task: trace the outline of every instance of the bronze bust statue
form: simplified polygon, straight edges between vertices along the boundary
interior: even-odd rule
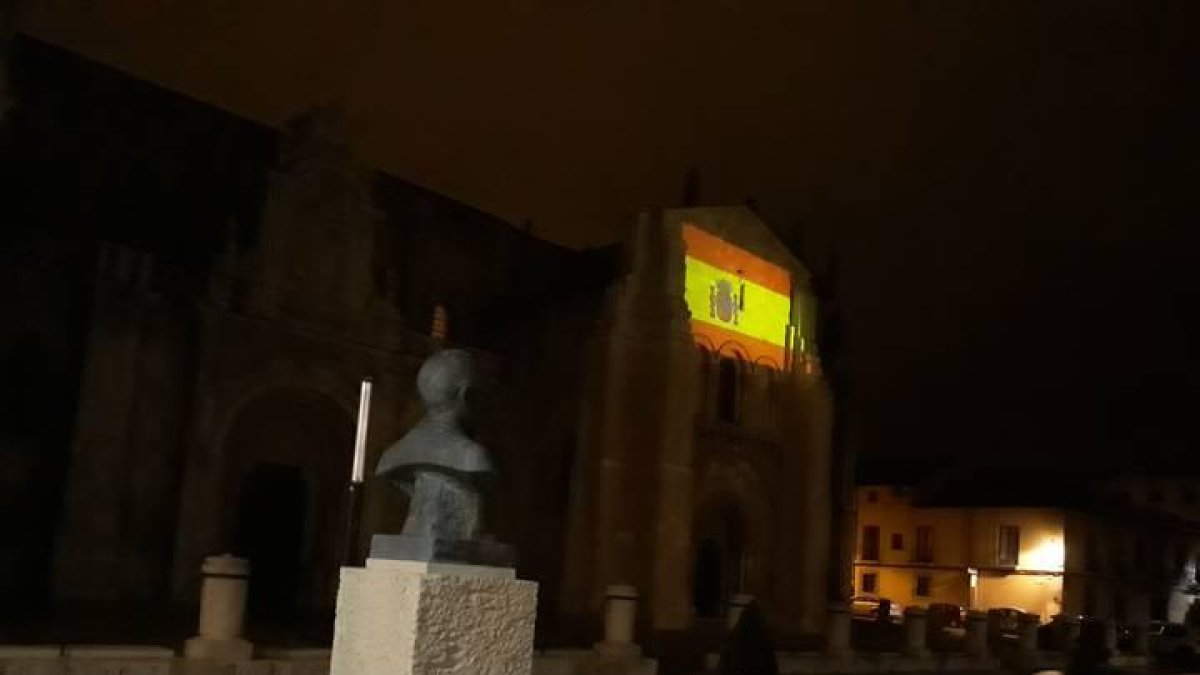
[[[480,385],[474,357],[465,350],[447,349],[431,355],[418,371],[417,388],[427,412],[417,425],[383,453],[375,475],[384,478],[409,495],[409,511],[401,536],[375,535],[371,556],[507,564],[512,554],[508,547],[482,539],[485,493],[494,476],[494,468],[486,450],[473,439],[477,419]]]

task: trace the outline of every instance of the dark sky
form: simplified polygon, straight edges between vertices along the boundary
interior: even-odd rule
[[[909,129],[909,142],[861,227],[841,239],[847,267],[858,264],[863,273],[846,272],[852,382],[866,451],[881,450],[1099,456],[1136,449],[1142,453],[1192,437],[1190,403],[1195,401],[1195,280],[1192,274],[1197,99],[1186,84],[1197,63],[1181,38],[1182,6],[1165,3],[1075,6],[1070,3],[1043,3],[1035,18],[999,39],[967,40],[962,48],[975,57],[968,64],[939,62],[928,71],[954,74],[922,91],[921,115]]]
[[[531,218],[538,233],[576,247],[613,241],[629,213],[678,202],[687,168],[697,166],[703,202],[732,204],[752,196],[771,223],[817,258],[838,256],[853,438],[863,453],[951,453],[965,458],[1004,454],[1104,456],[1194,440],[1190,422],[1196,372],[1193,269],[1196,158],[1195,27],[1200,25],[1200,4],[1190,0],[831,0],[693,1],[500,0],[472,3],[312,0],[298,13],[287,0],[246,3],[26,2],[25,31],[274,127],[312,103],[336,98],[347,107],[362,156],[386,171],[511,219]]]

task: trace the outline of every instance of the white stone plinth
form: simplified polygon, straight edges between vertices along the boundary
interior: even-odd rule
[[[631,585],[611,585],[606,588],[604,631],[604,641],[594,645],[596,653],[608,656],[621,657],[638,657],[641,653],[640,647],[634,642],[634,636],[637,602],[637,590]]]
[[[988,613],[973,610],[968,613],[967,627],[965,643],[965,650],[968,656],[980,660],[986,659],[988,655]]]
[[[733,594],[730,599],[727,615],[727,627],[732,630],[736,625],[745,609],[748,606],[754,601],[754,596],[746,594]]]
[[[204,579],[202,585],[198,635],[185,642],[184,655],[188,658],[231,660],[243,660],[252,657],[253,644],[241,638],[250,569],[248,560],[227,555],[206,557],[202,569]]]
[[[851,638],[851,623],[852,617],[849,603],[836,602],[829,604],[825,637],[825,653],[830,656],[838,658],[844,657],[850,654]]]
[[[929,653],[926,646],[927,616],[927,611],[923,607],[912,606],[904,609],[904,624],[905,638],[904,653],[911,657],[924,657]]]
[[[1026,613],[1020,616],[1019,621],[1019,650],[1022,655],[1029,657],[1036,655],[1038,651],[1038,631],[1040,623],[1040,619],[1039,615]]]
[[[366,568],[342,567],[337,607],[330,675],[527,675],[531,674],[537,583],[516,579],[513,569],[477,566],[368,559]]]

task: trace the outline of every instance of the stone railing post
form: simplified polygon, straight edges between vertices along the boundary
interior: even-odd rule
[[[965,647],[966,654],[973,658],[982,660],[988,657],[988,613],[981,611],[971,610],[968,614]]]
[[[827,655],[835,657],[842,657],[850,654],[851,640],[851,611],[847,602],[834,602],[829,605],[827,618],[825,651]]]
[[[634,641],[635,624],[638,594],[634,586],[619,584],[606,587],[604,623],[604,640],[594,646],[596,652],[610,656],[640,656],[641,650]]]
[[[730,599],[727,615],[727,627],[731,630],[736,627],[737,623],[746,607],[750,605],[754,600],[754,596],[743,594],[733,594]]]
[[[914,657],[923,657],[929,653],[926,645],[927,625],[927,610],[922,607],[911,606],[904,609],[904,617],[905,645],[904,651],[907,656]]]
[[[248,560],[227,555],[207,557],[202,566],[203,579],[201,593],[198,635],[186,641],[184,653],[186,658],[208,658],[234,660],[250,658],[253,650],[252,644],[241,638],[250,570]]]
[[[1110,617],[1102,619],[1100,629],[1102,631],[1101,636],[1102,645],[1104,649],[1108,650],[1110,654],[1116,653],[1117,649],[1117,623],[1115,619]]]
[[[1131,650],[1133,654],[1142,655],[1149,653],[1149,630],[1150,608],[1149,595],[1143,591],[1133,594],[1130,610],[1132,639]]]
[[[1131,653],[1138,655],[1144,655],[1149,653],[1149,627],[1147,622],[1140,620],[1132,625],[1132,636]]]
[[[1037,654],[1038,650],[1038,629],[1040,625],[1040,616],[1035,614],[1027,613],[1021,616],[1019,620],[1019,649],[1023,656],[1033,656]]]

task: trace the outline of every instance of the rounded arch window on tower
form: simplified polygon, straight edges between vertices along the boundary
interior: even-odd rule
[[[717,417],[719,421],[731,424],[737,423],[739,411],[738,406],[741,365],[739,358],[731,356],[723,356],[719,359],[718,366],[717,391]]]

